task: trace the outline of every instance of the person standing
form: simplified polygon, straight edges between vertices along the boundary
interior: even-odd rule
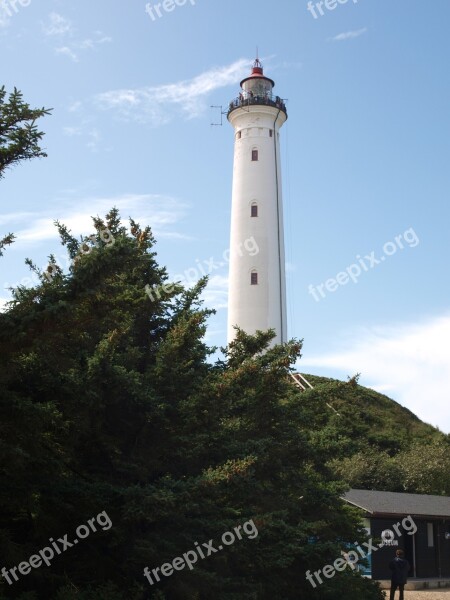
[[[407,582],[407,578],[410,567],[409,563],[404,557],[404,552],[401,548],[396,551],[396,557],[389,563],[389,567],[392,572],[391,579],[390,600],[394,600],[397,587],[399,588],[399,600],[404,600],[404,587]]]

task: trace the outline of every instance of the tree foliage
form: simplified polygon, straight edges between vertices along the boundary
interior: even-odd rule
[[[50,109],[32,109],[23,99],[23,94],[15,88],[8,97],[4,85],[0,89],[0,179],[4,177],[5,169],[12,167],[25,160],[47,156],[40,144],[44,134],[38,129],[37,124],[38,119],[51,113]],[[11,233],[0,239],[0,257],[5,247],[13,242],[15,236]]]
[[[314,591],[305,578],[305,571],[321,568],[339,558],[343,541],[364,540],[357,513],[339,499],[344,489],[324,461],[323,450],[311,427],[315,411],[286,376],[302,350],[298,341],[268,349],[271,332],[249,336],[241,332],[225,352],[225,359],[213,362],[204,338],[209,310],[202,307],[199,296],[207,281],[187,291],[175,286],[151,302],[144,288],[168,284],[167,272],[157,264],[152,233],[131,220],[129,234],[114,209],[103,219],[94,219],[95,235],[89,238],[90,251],[61,224],[57,223],[62,241],[74,261],[67,274],[57,268],[50,279],[41,272],[41,284],[31,289],[17,288],[6,313],[0,314],[0,514],[0,552],[6,569],[17,565],[66,532],[72,540],[77,526],[105,510],[112,522],[111,530],[99,531],[55,558],[51,566],[34,569],[10,587],[2,580],[0,597],[27,600],[133,600],[150,599],[287,600],[300,597],[334,600],[344,591],[348,600],[382,600],[376,586],[349,571],[335,576]],[[258,530],[256,539],[243,539],[185,569],[151,586],[143,576],[144,566],[153,569],[194,548],[194,544],[220,539],[222,534],[252,519]],[[105,227],[112,233],[114,244],[103,243]]]
[[[44,133],[39,130],[36,123],[42,117],[51,113],[50,109],[43,108],[39,109],[32,109],[23,99],[23,94],[15,88],[8,97],[4,85],[0,89],[0,178],[3,177],[5,169],[13,166],[24,160],[29,160],[33,158],[47,156],[40,145]]]

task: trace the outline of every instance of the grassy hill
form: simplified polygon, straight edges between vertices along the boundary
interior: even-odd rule
[[[357,421],[361,431],[365,431],[368,439],[380,447],[391,452],[414,440],[429,441],[448,437],[431,425],[425,423],[409,410],[387,396],[371,389],[360,385],[353,386],[347,382],[342,382],[334,379],[311,375],[304,375],[314,388],[326,390],[330,384],[348,386],[345,396],[337,398],[335,407],[346,419],[350,418]]]
[[[304,374],[314,389],[299,394],[299,398],[307,410],[308,422],[302,425],[324,456],[324,462],[333,474],[338,474],[349,486],[361,488],[450,495],[450,437],[434,427],[423,422],[409,410],[388,397],[358,384],[356,379],[345,382],[323,377]]]

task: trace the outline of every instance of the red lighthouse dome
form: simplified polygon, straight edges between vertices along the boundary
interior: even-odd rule
[[[256,58],[253,65],[252,71],[250,76],[242,80],[240,84],[242,88],[246,91],[250,91],[254,85],[258,82],[260,86],[264,80],[263,86],[266,91],[271,92],[276,83],[273,80],[264,76],[262,64],[258,58]]]

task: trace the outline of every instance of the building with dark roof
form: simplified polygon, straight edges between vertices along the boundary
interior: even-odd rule
[[[364,572],[375,579],[390,579],[389,563],[398,548],[403,549],[406,557],[411,566],[409,577],[422,579],[431,578],[450,578],[450,497],[427,495],[352,489],[343,496],[344,501],[361,510],[364,524],[373,543],[374,549],[368,558],[369,566]]]

